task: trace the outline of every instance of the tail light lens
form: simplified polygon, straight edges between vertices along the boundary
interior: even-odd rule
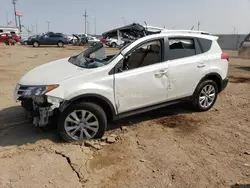
[[[221,59],[226,59],[229,63],[229,55],[226,53],[222,53],[221,55]]]

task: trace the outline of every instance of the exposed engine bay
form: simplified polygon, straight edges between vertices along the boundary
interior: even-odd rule
[[[63,102],[63,100],[55,97],[44,95],[45,91],[47,91],[53,87],[57,87],[55,86],[36,86],[38,87],[31,86],[33,87],[27,86],[22,86],[18,85],[16,89],[17,91],[18,97],[17,95],[17,100],[21,101],[21,104],[23,108],[27,111],[29,119],[30,118],[32,118],[34,126],[39,127],[43,127],[49,124],[51,119],[51,117],[55,116]]]

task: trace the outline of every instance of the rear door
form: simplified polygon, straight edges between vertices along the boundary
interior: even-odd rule
[[[63,41],[63,36],[59,34],[54,34],[50,36],[51,38],[51,44],[53,45],[57,45],[58,41]]]
[[[171,100],[177,99],[189,96],[191,96],[196,88],[197,82],[199,82],[203,76],[203,71],[206,67],[208,62],[207,56],[202,53],[198,40],[196,38],[188,37],[172,37],[169,38],[168,61],[169,69],[168,73],[169,79],[169,88],[168,99]]]

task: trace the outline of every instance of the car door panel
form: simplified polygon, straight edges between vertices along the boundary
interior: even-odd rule
[[[184,58],[173,60],[168,61],[169,67],[169,91],[168,100],[172,100],[184,97],[191,96],[193,93],[195,89],[197,84],[197,80],[201,80],[203,74],[202,73],[204,69],[205,69],[207,65],[208,59],[204,54],[200,54],[198,55]]]
[[[163,102],[167,100],[167,94],[168,76],[167,78],[168,70],[168,65],[165,61],[164,62],[151,65],[130,70],[122,72],[115,74],[115,97],[118,110],[118,113],[121,113],[156,104]]]
[[[46,45],[47,43],[47,38],[48,37],[45,36],[41,37],[39,41],[41,45]]]
[[[185,97],[191,96],[193,93],[197,85],[197,81],[200,81],[202,77],[202,74],[207,67],[208,57],[203,54],[197,39],[192,37],[174,36],[169,38],[168,41],[169,45],[168,46],[168,50],[167,55],[168,53],[169,75],[169,87],[168,100],[173,100]]]

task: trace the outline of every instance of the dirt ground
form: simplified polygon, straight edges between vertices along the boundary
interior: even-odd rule
[[[13,98],[13,92],[15,85],[22,75],[31,69],[41,64],[78,53],[83,49],[79,48],[67,47],[66,48],[46,47],[37,48],[18,46],[7,46],[0,45],[0,52],[0,188],[40,188],[44,187],[69,188],[85,187],[90,188],[140,188],[144,187],[151,188],[171,187],[176,188],[212,188],[239,187],[244,184],[250,184],[250,60],[240,60],[232,53],[229,72],[230,82],[226,90],[221,93],[214,108],[207,112],[201,113],[194,113],[188,104],[182,104],[162,109],[125,119],[110,125],[107,135],[114,134],[119,136],[117,142],[112,144],[101,143],[102,149],[96,150],[80,143],[64,144],[54,131],[45,132],[34,127],[25,120],[20,104],[15,102]],[[121,125],[127,128],[119,129]]]

